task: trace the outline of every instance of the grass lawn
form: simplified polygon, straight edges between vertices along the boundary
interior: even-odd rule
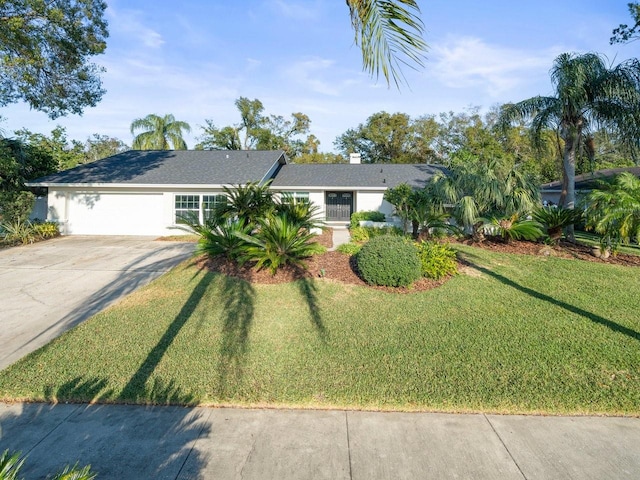
[[[449,411],[519,412],[640,415],[640,269],[557,258],[497,254],[457,244],[463,258],[476,266],[436,289],[422,293],[396,294],[319,279],[279,285],[255,285],[183,265],[0,373],[0,398],[4,400],[42,400],[206,404],[223,405]]]
[[[585,245],[594,246],[599,245],[600,237],[592,233],[581,231],[576,231],[575,234],[576,241]],[[640,246],[636,244],[627,244],[625,245],[620,245],[618,249],[619,252],[622,253],[634,255],[640,255]]]

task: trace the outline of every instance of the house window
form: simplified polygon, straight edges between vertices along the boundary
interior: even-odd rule
[[[226,204],[227,197],[221,193],[217,195],[202,195],[202,221],[208,219],[213,212],[216,206],[222,204]]]
[[[189,212],[194,212],[199,218],[200,206],[200,195],[175,195],[175,224],[181,223],[182,219],[188,219],[195,214]]]
[[[281,193],[281,198],[283,203],[310,203],[309,196],[309,192],[300,192],[288,191]]]
[[[208,195],[185,195],[177,194],[175,197],[174,219],[176,224],[181,223],[181,220],[186,219],[193,220],[194,215],[201,224],[211,215],[217,205],[226,202],[226,196],[222,194]]]

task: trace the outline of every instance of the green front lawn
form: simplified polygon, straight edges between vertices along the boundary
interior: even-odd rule
[[[439,288],[422,293],[396,294],[319,279],[280,285],[257,285],[200,270],[185,264],[0,373],[0,398],[7,400],[44,400],[280,406],[415,410],[624,414],[640,415],[640,269],[564,259],[496,254],[466,246],[456,246],[466,260],[476,265]]]

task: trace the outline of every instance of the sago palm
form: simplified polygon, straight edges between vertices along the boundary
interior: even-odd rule
[[[382,74],[388,85],[393,81],[397,87],[405,80],[400,69],[401,64],[423,66],[423,61],[427,46],[422,37],[424,29],[424,25],[420,18],[420,11],[417,0],[345,0],[350,10],[352,24],[355,34],[355,42],[362,49],[363,69],[376,78]]]
[[[238,219],[244,226],[257,224],[258,219],[262,218],[274,210],[275,206],[273,199],[273,193],[270,188],[270,181],[263,184],[256,182],[249,182],[244,185],[237,185],[230,187],[223,187],[226,197],[226,201],[216,205],[214,215],[219,218],[224,218],[229,220]]]
[[[132,135],[135,135],[132,145],[132,149],[137,150],[186,150],[187,146],[183,138],[183,132],[190,132],[191,128],[188,123],[181,121],[177,121],[173,115],[169,114],[162,116],[151,114],[143,118],[135,119],[132,123],[130,129]],[[142,131],[136,135],[135,131]]]
[[[502,121],[506,124],[519,119],[531,119],[531,132],[535,139],[540,139],[545,130],[551,128],[557,131],[564,143],[563,150],[563,183],[566,189],[563,206],[572,210],[575,205],[575,178],[576,156],[581,146],[591,132],[599,125],[620,133],[630,142],[637,142],[640,116],[640,62],[636,59],[631,59],[612,68],[608,67],[603,57],[595,53],[579,54],[564,53],[556,58],[550,73],[556,96],[537,96],[506,107],[503,111]]]

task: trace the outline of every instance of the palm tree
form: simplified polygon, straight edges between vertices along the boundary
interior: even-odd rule
[[[637,147],[640,115],[640,60],[632,59],[620,64],[614,68],[608,68],[603,57],[595,53],[579,54],[564,53],[557,57],[550,73],[555,90],[556,96],[537,96],[506,107],[503,112],[502,121],[505,125],[515,120],[530,118],[532,134],[535,140],[540,140],[544,131],[549,128],[555,129],[564,143],[563,152],[563,179],[564,191],[563,206],[572,210],[575,205],[575,177],[576,155],[582,145],[587,141],[592,130],[599,126],[618,132],[629,142],[634,142]],[[568,233],[572,238],[572,228]]]
[[[419,17],[420,11],[417,1],[413,0],[345,0],[350,10],[352,24],[355,34],[355,43],[361,47],[363,62],[363,69],[371,75],[378,78],[381,72],[389,85],[392,79],[397,87],[404,81],[404,77],[400,71],[400,64],[423,66],[424,55],[427,46],[422,37],[424,29],[424,25]]]
[[[154,114],[150,114],[143,118],[135,119],[132,123],[130,129],[132,135],[135,135],[132,146],[133,150],[186,150],[187,146],[183,138],[183,131],[190,132],[191,128],[188,123],[181,121],[177,121],[172,114],[161,116]],[[136,136],[135,131],[143,130]]]

